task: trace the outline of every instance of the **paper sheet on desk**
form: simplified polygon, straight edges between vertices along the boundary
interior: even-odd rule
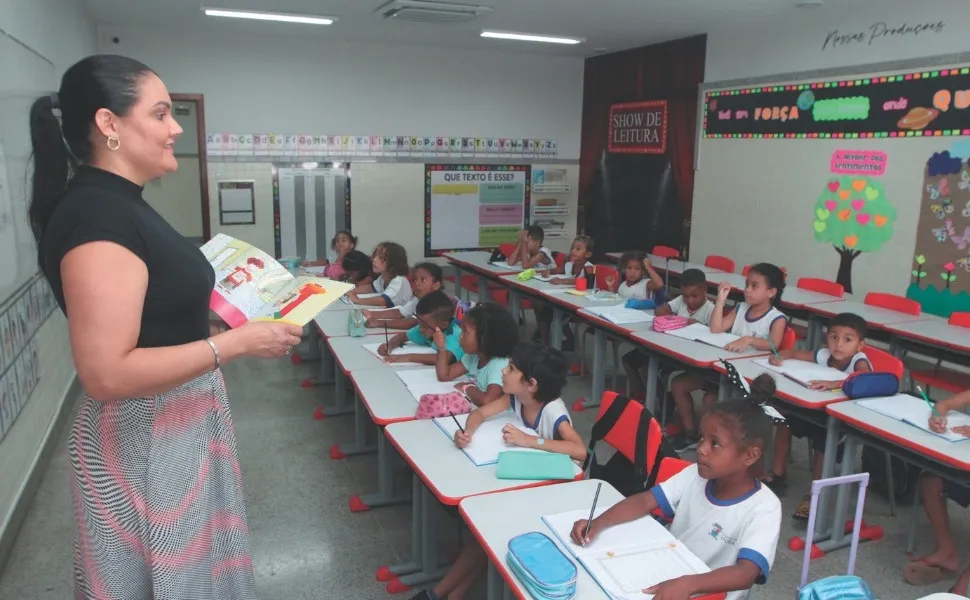
[[[524,269],[519,265],[512,266],[505,262],[500,262],[499,261],[488,263],[492,266],[505,270],[514,271],[521,271]]]
[[[597,307],[590,307],[585,310],[591,314],[595,315],[618,325],[638,323],[648,323],[653,321],[654,316],[652,311],[645,311],[627,308],[623,305],[615,305],[617,306]]]
[[[843,381],[848,377],[848,373],[829,367],[806,361],[790,359],[785,361],[779,366],[772,365],[768,358],[760,358],[751,361],[759,366],[778,373],[806,387],[813,381]]]
[[[432,348],[408,343],[401,347],[394,349],[390,355],[423,354],[435,355],[436,351]],[[366,344],[361,346],[366,350],[383,361],[384,358],[378,354],[378,349],[382,343],[376,343],[374,344]],[[423,365],[419,363],[408,362],[394,363],[384,363],[391,367],[396,368],[422,366],[426,367],[429,365]]]
[[[713,333],[708,326],[699,323],[695,323],[680,329],[666,331],[665,334],[680,338],[699,342],[719,348],[723,348],[728,344],[737,340],[741,337],[730,333]]]
[[[455,385],[460,382],[467,382],[470,380],[464,377],[459,379],[443,382],[439,381],[434,368],[427,369],[412,369],[397,371],[396,373],[398,377],[405,385],[417,402],[423,394],[444,394],[456,391]]]
[[[569,552],[575,556],[608,595],[616,599],[650,599],[653,595],[643,594],[642,590],[667,580],[681,576],[708,572],[709,568],[650,516],[616,527],[606,529],[589,545],[584,547],[573,543],[570,538],[571,529],[577,520],[589,518],[588,511],[580,510],[545,516],[542,520]],[[605,507],[596,511],[597,516],[606,511]]]
[[[970,415],[955,411],[950,411],[946,416],[949,430],[945,433],[939,433],[931,431],[928,424],[931,412],[930,408],[923,400],[903,394],[887,398],[877,398],[857,401],[858,405],[868,409],[916,427],[951,442],[960,442],[968,439],[967,437],[953,432],[953,427],[970,426]]]
[[[506,445],[503,439],[502,430],[508,423],[531,435],[537,436],[537,432],[524,426],[519,418],[511,411],[506,411],[483,422],[473,436],[470,444],[463,450],[470,460],[477,466],[491,465],[497,463],[499,453],[508,450],[513,447]],[[451,417],[433,419],[434,421],[448,438],[452,440],[459,427]],[[468,414],[455,416],[464,429]],[[514,447],[515,451],[532,452],[544,452],[540,450]]]

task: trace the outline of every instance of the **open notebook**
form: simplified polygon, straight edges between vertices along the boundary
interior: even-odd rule
[[[648,323],[652,322],[654,318],[653,311],[646,311],[627,308],[621,304],[616,306],[592,307],[585,309],[589,313],[604,319],[612,323],[619,325],[639,323]]]
[[[843,381],[848,377],[848,373],[829,367],[806,361],[790,359],[783,361],[781,366],[772,365],[767,357],[752,360],[755,364],[778,373],[806,387],[813,381]]]
[[[524,269],[519,265],[511,266],[505,261],[497,261],[488,263],[492,266],[503,270],[516,271],[521,271]]]
[[[708,326],[699,323],[695,323],[680,329],[666,331],[665,333],[672,336],[703,343],[719,348],[724,348],[726,345],[739,339],[739,336],[729,333],[713,333]]]
[[[946,415],[948,426],[950,430],[945,433],[937,433],[930,430],[928,422],[931,415],[931,410],[924,400],[904,394],[900,394],[889,398],[879,398],[857,401],[858,405],[868,409],[916,427],[951,442],[957,442],[969,439],[952,431],[953,427],[964,426],[970,426],[970,415],[961,412],[951,411]]]
[[[434,355],[436,352],[432,347],[420,346],[411,343],[407,343],[403,346],[392,350],[391,355],[422,354]],[[364,344],[362,347],[375,356],[383,360],[383,358],[378,353],[378,349],[382,343],[374,343],[372,344]],[[400,362],[398,363],[385,363],[394,368],[422,366],[429,366],[418,363],[408,362]]]
[[[579,546],[571,541],[570,533],[576,520],[589,518],[589,511],[577,510],[542,517],[543,521],[566,549],[580,562],[590,575],[610,597],[616,600],[649,600],[654,597],[641,591],[667,580],[682,576],[709,572],[708,566],[691,552],[650,516],[605,530],[589,546]],[[596,510],[596,517],[606,511],[608,506]]]
[[[397,371],[396,373],[413,397],[418,401],[423,394],[445,394],[458,391],[454,388],[457,383],[470,380],[465,377],[450,381],[443,382],[439,381],[434,368],[426,369],[410,369]]]
[[[474,434],[471,442],[463,451],[476,466],[483,466],[497,463],[499,453],[511,449],[503,441],[502,429],[506,424],[511,424],[531,435],[537,436],[537,432],[524,426],[516,414],[511,411],[505,411],[485,421]],[[454,439],[455,434],[458,430],[455,420],[450,417],[433,419],[434,421],[449,439]],[[456,418],[463,428],[467,420],[468,415],[458,415]],[[516,451],[529,452],[544,452],[539,450],[520,448],[515,448]]]

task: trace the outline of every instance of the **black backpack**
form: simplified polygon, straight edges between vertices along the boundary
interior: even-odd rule
[[[593,426],[586,460],[583,467],[590,479],[598,479],[608,482],[625,497],[639,493],[654,487],[662,459],[677,456],[666,439],[662,439],[655,456],[649,474],[646,467],[646,455],[651,429],[650,424],[656,420],[650,411],[643,406],[636,431],[634,458],[633,463],[618,451],[603,465],[598,464],[594,452],[597,442],[601,441],[617,424],[628,405],[632,403],[642,407],[639,403],[621,395],[617,395],[611,405]],[[658,424],[655,435],[662,435]]]

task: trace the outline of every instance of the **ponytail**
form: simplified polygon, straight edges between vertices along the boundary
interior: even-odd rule
[[[77,166],[77,162],[68,150],[63,138],[59,121],[54,111],[60,109],[56,102],[56,93],[36,99],[30,110],[30,128],[33,168],[31,186],[31,201],[29,209],[29,221],[35,239],[39,243],[55,210],[62,198],[67,183]]]

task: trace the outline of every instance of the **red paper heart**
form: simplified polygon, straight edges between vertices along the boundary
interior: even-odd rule
[[[838,181],[832,181],[827,184],[829,191],[834,193],[835,192],[839,189],[839,185],[840,185]]]

